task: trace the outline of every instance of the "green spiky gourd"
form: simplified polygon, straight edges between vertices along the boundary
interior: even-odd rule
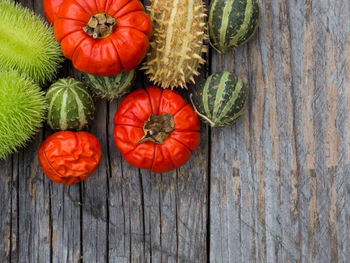
[[[0,0],[0,70],[16,70],[20,73],[25,75],[33,80],[40,85],[44,84],[53,79],[57,73],[59,65],[63,60],[59,46],[54,37],[52,28],[41,18],[28,9],[7,0]]]
[[[164,88],[187,87],[186,83],[192,81],[194,84],[194,75],[199,75],[198,69],[200,65],[206,63],[202,56],[202,52],[206,52],[207,47],[203,45],[203,40],[207,37],[206,32],[205,9],[201,0],[176,0],[172,1],[164,0],[151,0],[151,6],[148,7],[153,25],[154,34],[150,44],[150,50],[142,67],[146,72],[150,80]]]
[[[8,155],[17,151],[19,147],[24,146],[27,141],[41,128],[46,112],[47,104],[44,94],[38,85],[20,75],[15,71],[0,71],[0,159],[5,159]]]
[[[210,43],[215,49],[221,53],[223,53],[232,48],[238,47],[248,42],[255,33],[260,23],[260,8],[258,0],[213,0],[210,7],[208,23]]]
[[[136,70],[132,70],[130,71],[122,71],[122,73],[115,76],[107,77],[100,77],[88,74],[83,74],[84,81],[96,96],[110,100],[116,99],[121,97],[130,92],[133,86],[136,76]]]
[[[248,100],[248,90],[240,78],[238,78],[235,74],[227,72],[218,72],[208,77],[204,86],[197,90],[193,103],[196,110],[199,116],[213,127],[223,127],[232,124],[238,117],[242,115],[246,107]]]
[[[91,120],[94,118],[95,109],[93,100],[88,89],[83,83],[72,78],[68,78],[66,79],[61,79],[51,85],[47,92],[46,96],[48,103],[48,123],[52,130],[82,130],[86,128]]]

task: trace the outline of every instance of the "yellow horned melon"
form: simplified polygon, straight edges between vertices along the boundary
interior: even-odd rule
[[[206,11],[201,0],[151,0],[151,4],[148,8],[153,24],[154,34],[150,44],[151,48],[146,58],[143,68],[151,81],[163,88],[173,88],[178,87],[187,88],[186,84],[190,81],[194,82],[194,75],[199,75],[198,69],[200,65],[206,63],[202,56],[202,52],[207,52],[207,46],[202,44],[207,37],[206,32]]]

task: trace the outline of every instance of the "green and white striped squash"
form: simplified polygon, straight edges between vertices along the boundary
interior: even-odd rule
[[[246,107],[248,100],[248,89],[241,79],[234,74],[229,72],[218,72],[208,77],[204,86],[199,89],[195,94],[193,104],[196,111],[199,116],[213,127],[223,127],[232,124],[238,117],[242,115]]]
[[[47,91],[46,96],[49,105],[48,112],[48,123],[52,130],[82,130],[86,128],[92,119],[93,121],[95,109],[92,97],[88,89],[83,83],[72,78],[65,79],[61,79],[51,85]]]
[[[116,99],[121,97],[130,92],[134,84],[136,76],[136,70],[129,71],[123,71],[119,74],[114,76],[108,77],[100,77],[88,74],[84,74],[83,77],[84,81],[96,96],[110,100]]]
[[[255,33],[260,23],[260,8],[258,0],[213,0],[210,7],[209,14],[208,24],[210,43],[218,52],[223,53],[232,48],[236,48],[243,45],[248,42]]]

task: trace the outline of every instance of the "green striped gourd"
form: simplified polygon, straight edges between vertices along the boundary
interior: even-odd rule
[[[151,4],[148,8],[153,25],[154,34],[150,44],[150,49],[142,68],[153,82],[163,88],[172,88],[179,87],[186,88],[188,82],[195,82],[194,76],[199,74],[198,70],[200,65],[206,63],[202,56],[202,52],[207,52],[207,46],[203,46],[203,40],[207,38],[206,31],[206,15],[202,0],[151,0]]]
[[[210,7],[208,25],[209,31],[210,43],[215,49],[221,53],[225,52],[231,48],[235,48],[247,43],[255,33],[260,23],[260,8],[258,0],[213,0]]]
[[[248,100],[248,90],[240,78],[238,78],[235,74],[228,72],[218,72],[208,77],[204,86],[199,89],[195,95],[194,101],[192,102],[199,116],[213,127],[223,127],[232,124],[238,117],[242,115],[246,107]]]
[[[86,74],[83,75],[84,81],[95,95],[99,97],[111,100],[119,98],[130,92],[133,86],[135,80],[136,74],[135,69],[130,71],[122,71],[122,73],[115,76],[107,77],[100,77],[92,75]]]
[[[72,78],[65,79],[61,79],[51,85],[46,94],[49,106],[48,111],[48,125],[54,130],[83,130],[94,117],[94,113],[95,109],[93,100],[88,89],[83,83]]]

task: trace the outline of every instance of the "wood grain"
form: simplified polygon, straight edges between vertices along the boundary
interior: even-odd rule
[[[0,208],[2,212],[0,215],[0,241],[1,239],[0,248],[0,257],[3,262],[10,262],[11,258],[11,251],[12,247],[11,241],[12,227],[11,222],[12,224],[12,199],[11,201],[12,193],[12,158],[7,162],[0,162],[0,169],[2,172],[0,178],[0,197],[1,203]]]
[[[212,146],[210,212],[210,258],[212,262],[241,262],[248,258],[252,261],[265,262],[345,262],[349,252],[349,234],[345,225],[350,216],[344,206],[349,194],[344,191],[349,187],[345,170],[349,164],[348,132],[345,127],[349,117],[347,113],[349,93],[346,89],[350,74],[343,55],[349,48],[349,18],[349,3],[345,1],[276,1],[262,1],[262,22],[258,35],[246,46],[233,53],[222,56],[213,54],[212,71],[226,70],[236,72],[249,84],[251,105],[245,115],[231,128],[213,131]]]
[[[233,126],[222,129],[211,129],[202,123],[201,146],[185,166],[167,174],[159,175],[134,168],[125,163],[113,142],[113,118],[121,100],[110,102],[96,100],[96,118],[89,130],[99,139],[103,153],[98,171],[85,182],[70,187],[54,184],[41,172],[37,157],[38,145],[53,132],[46,127],[23,149],[5,161],[0,162],[0,262],[154,262],[229,262],[348,262],[350,254],[350,115],[350,1],[302,0],[261,0],[262,20],[258,33],[246,46],[222,55],[210,49],[207,65],[201,69],[201,75],[195,80],[201,86],[209,73],[226,70],[237,73],[250,87],[250,103],[246,112]],[[66,60],[59,77],[73,76],[79,80],[81,74]],[[18,2],[43,16],[42,0]],[[140,71],[134,88],[142,88],[150,84]],[[196,85],[191,85],[190,92],[195,92]],[[179,91],[187,98],[189,92]]]
[[[82,229],[81,225],[82,219],[82,187],[80,183],[72,186],[66,186],[50,182],[50,200],[51,220],[50,218],[51,226],[51,256],[52,262],[78,262],[82,257]],[[65,61],[59,74],[59,77],[64,77],[68,75],[79,79],[81,74],[78,71],[74,70],[70,62]],[[46,126],[45,133],[45,138],[54,133]]]

